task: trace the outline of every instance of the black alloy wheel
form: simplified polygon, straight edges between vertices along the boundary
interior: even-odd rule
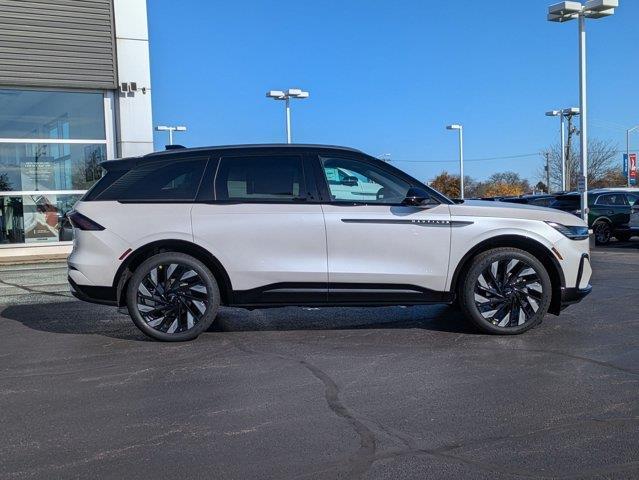
[[[149,258],[136,269],[128,284],[126,300],[129,312],[135,324],[143,333],[157,340],[170,341],[178,341],[191,340],[208,328],[216,317],[220,301],[220,293],[214,277],[208,268],[200,261],[186,254],[174,252],[164,252]]]
[[[552,284],[547,270],[537,257],[526,251],[517,248],[501,247],[483,252],[472,260],[459,287],[458,295],[460,308],[471,321],[484,332],[509,335],[521,333],[539,324],[549,309],[552,296]]]

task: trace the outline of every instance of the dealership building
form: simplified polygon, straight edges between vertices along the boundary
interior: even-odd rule
[[[87,189],[101,176],[100,162],[107,159],[148,153],[153,150],[153,136],[146,0],[3,0],[0,10],[0,262],[63,257],[70,252],[72,235],[66,214]]]

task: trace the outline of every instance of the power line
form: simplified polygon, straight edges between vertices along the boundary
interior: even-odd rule
[[[512,159],[522,158],[539,157],[543,158],[544,152],[539,151],[535,153],[521,154],[501,156],[487,157],[467,159],[464,159],[464,162],[477,162]],[[392,158],[391,163],[424,163],[426,164],[431,163],[435,164],[438,163],[458,163],[460,160],[408,160],[396,159]],[[626,153],[626,150],[615,150],[610,152],[614,154]],[[638,153],[632,150],[631,149],[630,153]]]
[[[464,162],[475,162],[497,160],[509,159],[531,157],[541,155],[538,151],[537,153],[523,154],[503,156],[489,157],[466,159],[464,159]],[[392,159],[392,163],[458,163],[460,160],[404,160]]]

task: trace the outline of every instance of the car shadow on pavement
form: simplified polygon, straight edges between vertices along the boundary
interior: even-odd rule
[[[139,341],[151,341],[135,327],[128,316],[120,314],[116,308],[77,301],[69,301],[67,302],[57,302],[32,304],[10,305],[0,311],[0,318],[16,321],[31,329],[45,332],[67,334],[101,335],[112,338]]]
[[[609,244],[601,246],[596,246],[593,251],[628,251],[639,250],[639,239],[634,238],[628,241],[620,241],[612,240]]]
[[[445,332],[474,334],[479,333],[463,317],[460,311],[451,306],[434,305],[432,306],[358,308],[313,308],[291,307],[250,311],[236,308],[222,308],[216,320],[207,332],[216,332],[283,331],[369,329],[420,329]],[[96,335],[132,341],[151,341],[136,328],[128,316],[119,313],[115,308],[76,301],[51,303],[12,305],[0,310],[0,317],[18,322],[31,329],[50,333]]]
[[[470,323],[465,320],[462,313],[456,307],[444,305],[434,305],[430,306],[396,307],[305,308],[301,307],[290,307],[249,311],[235,308],[223,308],[208,332],[271,331],[322,330],[385,329],[421,329],[441,332],[474,334],[479,333]]]

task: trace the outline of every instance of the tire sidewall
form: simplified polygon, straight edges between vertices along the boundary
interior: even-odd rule
[[[523,250],[512,248],[501,248],[488,251],[475,258],[471,264],[461,288],[460,297],[460,305],[470,320],[484,332],[505,335],[514,335],[522,333],[532,328],[540,323],[547,312],[551,302],[552,294],[552,285],[549,274],[543,264],[534,256]],[[498,260],[515,259],[523,261],[535,270],[542,286],[542,299],[534,317],[521,326],[511,327],[499,327],[493,324],[483,317],[477,308],[474,296],[475,284],[479,276],[488,266]]]
[[[211,271],[200,261],[186,254],[174,252],[164,252],[151,257],[138,266],[129,281],[126,292],[126,302],[129,313],[135,325],[146,335],[154,339],[164,341],[188,341],[197,337],[211,325],[217,315],[220,303],[220,295],[218,285]],[[139,284],[151,270],[161,264],[176,263],[188,266],[197,272],[206,285],[209,303],[206,311],[198,323],[191,329],[180,333],[170,334],[161,332],[149,326],[144,320],[137,307],[137,296]]]

